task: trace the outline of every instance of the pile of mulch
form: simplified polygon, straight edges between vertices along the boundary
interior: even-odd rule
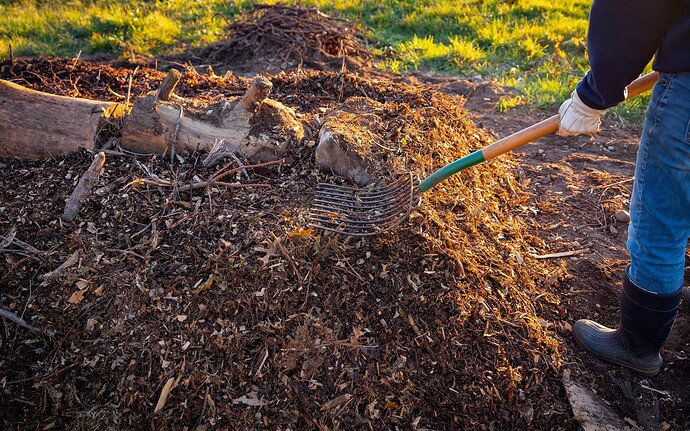
[[[387,141],[400,170],[409,169],[423,177],[439,167],[488,143],[488,135],[469,120],[460,100],[424,86],[403,85],[388,77],[321,71],[295,71],[268,76],[274,87],[271,97],[294,109],[307,126],[305,140],[292,148],[283,164],[265,169],[236,169],[232,188],[216,187],[183,192],[138,181],[155,176],[181,185],[210,178],[219,168],[202,169],[193,155],[175,161],[110,152],[94,194],[72,224],[59,220],[65,201],[93,157],[87,150],[64,158],[31,162],[13,159],[0,160],[0,307],[24,319],[35,331],[1,320],[0,340],[0,420],[4,428],[133,429],[575,429],[562,384],[563,338],[569,336],[557,290],[567,273],[562,265],[532,257],[552,250],[550,246],[529,233],[521,217],[529,198],[513,175],[515,164],[509,157],[457,175],[425,195],[421,208],[395,232],[359,239],[313,230],[307,223],[311,194],[319,180],[336,180],[316,171],[313,161],[319,121],[325,112],[352,97],[366,97],[381,103],[386,112]],[[0,63],[1,77],[41,91],[102,100],[120,100],[129,92],[133,98],[156,88],[166,74],[146,67],[133,72],[70,59],[42,59]],[[182,96],[226,96],[243,94],[250,82],[230,74],[223,77],[187,69],[176,92]],[[221,169],[239,168],[233,160]]]

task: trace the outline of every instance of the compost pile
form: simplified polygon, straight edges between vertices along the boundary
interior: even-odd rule
[[[294,109],[306,126],[306,136],[279,165],[252,168],[227,158],[224,166],[200,168],[198,155],[169,159],[110,151],[94,193],[72,224],[59,220],[65,201],[94,156],[87,151],[64,158],[31,162],[6,158],[0,161],[0,307],[25,320],[31,330],[2,319],[0,332],[0,416],[4,429],[283,429],[573,429],[574,425],[558,372],[564,361],[562,337],[567,334],[557,291],[566,273],[562,265],[532,258],[551,249],[528,231],[522,218],[529,198],[514,177],[515,164],[509,157],[457,175],[425,195],[422,207],[394,232],[357,239],[315,230],[308,226],[309,199],[318,181],[337,181],[315,169],[313,160],[319,125],[324,113],[355,96],[380,102],[386,120],[381,131],[398,167],[424,177],[443,165],[489,143],[489,136],[469,120],[461,98],[448,96],[423,85],[408,85],[379,73],[299,70],[269,75],[275,99]],[[36,90],[85,98],[119,101],[155,90],[166,74],[150,68],[120,69],[73,59],[10,60],[0,64],[1,77]],[[176,92],[181,96],[243,95],[251,81],[230,73],[221,76],[187,67]],[[232,186],[187,187],[221,174]]]

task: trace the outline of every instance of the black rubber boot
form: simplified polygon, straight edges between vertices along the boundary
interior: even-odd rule
[[[652,376],[658,373],[663,362],[659,352],[670,332],[679,306],[682,288],[671,294],[661,295],[651,293],[639,288],[628,279],[627,270],[624,277],[620,311],[620,326],[614,330],[587,319],[577,321],[572,329],[573,335],[578,344],[589,353],[601,359],[626,367],[637,373],[647,376]]]

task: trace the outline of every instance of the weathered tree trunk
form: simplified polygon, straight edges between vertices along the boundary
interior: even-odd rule
[[[210,151],[203,164],[211,165],[230,153],[242,156],[253,162],[271,161],[283,157],[289,141],[299,141],[303,136],[303,128],[291,109],[267,97],[272,87],[270,82],[263,78],[256,78],[245,95],[232,101],[224,99],[212,103],[190,99],[182,99],[172,93],[181,76],[172,72],[166,78],[159,90],[137,100],[125,122],[122,137],[122,147],[134,152],[166,154],[195,152],[199,150]]]
[[[105,110],[112,110],[118,105],[112,102],[103,102],[53,95],[32,90],[4,80],[0,80],[0,156],[34,159],[50,156],[62,156],[76,151],[81,147],[92,148],[99,128],[102,123]]]
[[[304,133],[303,126],[291,109],[267,97],[272,87],[270,81],[258,77],[244,96],[230,100],[222,98],[212,102],[194,99],[184,99],[174,95],[174,89],[182,76],[174,69],[164,80],[159,90],[137,99],[129,113],[125,114],[124,105],[51,95],[27,89],[0,79],[0,157],[40,158],[48,155],[61,156],[75,151],[81,147],[92,149],[108,137],[97,137],[100,127],[108,122],[114,113],[122,114],[115,132],[121,134],[120,143],[123,149],[140,154],[175,154],[195,152],[199,150],[210,151],[203,164],[207,166],[232,153],[256,162],[272,161],[283,157],[289,143],[301,140]]]

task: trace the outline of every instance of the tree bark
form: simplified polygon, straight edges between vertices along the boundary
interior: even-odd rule
[[[225,99],[212,103],[176,97],[172,92],[179,79],[179,72],[176,76],[168,75],[158,91],[138,99],[135,103],[124,125],[121,146],[132,152],[164,154],[210,151],[203,163],[205,167],[211,165],[230,153],[238,155],[254,162],[277,160],[283,156],[289,141],[302,139],[304,129],[291,109],[267,98],[273,84],[263,78],[256,78],[246,93],[240,98],[230,101]]]

